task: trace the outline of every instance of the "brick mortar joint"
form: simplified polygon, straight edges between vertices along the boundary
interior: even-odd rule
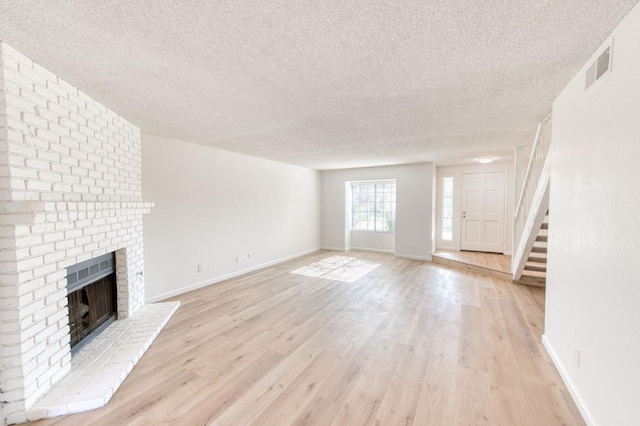
[[[41,213],[64,212],[88,212],[111,211],[126,211],[149,210],[155,207],[155,203],[151,202],[137,202],[133,201],[119,202],[63,202],[19,201],[11,201],[13,202],[0,203],[0,214],[18,214]]]
[[[119,205],[104,205],[107,204],[114,204],[112,203],[102,203],[99,202],[95,203],[91,203],[92,205],[85,208],[62,208],[58,206],[51,207],[45,205],[45,209],[38,213],[53,213],[58,212],[62,213],[77,212],[142,212],[147,212],[155,207],[154,203],[134,202],[114,203]]]

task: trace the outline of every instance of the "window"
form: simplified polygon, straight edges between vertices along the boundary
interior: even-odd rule
[[[442,240],[453,241],[453,176],[444,176],[442,179],[442,231],[441,236]]]
[[[352,183],[351,187],[352,191],[352,230],[363,230],[381,232],[395,232],[396,185],[394,181],[384,181],[382,182],[370,182]]]

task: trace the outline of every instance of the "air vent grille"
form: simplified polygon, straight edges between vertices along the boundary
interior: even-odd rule
[[[588,68],[586,74],[585,85],[585,89],[589,88],[597,81],[607,74],[610,69],[611,61],[611,46],[608,46]]]
[[[67,290],[68,294],[73,292],[114,272],[115,270],[115,261],[113,252],[108,254],[85,261],[67,268]]]

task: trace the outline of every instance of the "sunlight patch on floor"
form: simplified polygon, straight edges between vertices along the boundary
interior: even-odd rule
[[[313,263],[289,272],[295,274],[340,281],[349,283],[353,283],[380,265],[381,264],[346,256],[332,256],[317,262]]]

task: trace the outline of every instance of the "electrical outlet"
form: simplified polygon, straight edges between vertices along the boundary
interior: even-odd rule
[[[204,265],[201,264],[197,265],[197,267],[198,273],[202,273],[204,270]]]
[[[578,367],[580,367],[580,361],[581,353],[580,349],[576,346],[575,348],[574,346],[574,364]]]
[[[238,255],[236,257],[236,262],[239,263],[241,262],[241,257],[242,256]]]
[[[252,256],[251,252],[250,254],[249,252],[247,255],[247,258],[251,258]]]
[[[411,243],[410,246],[411,249],[415,249],[415,244],[413,243]]]

